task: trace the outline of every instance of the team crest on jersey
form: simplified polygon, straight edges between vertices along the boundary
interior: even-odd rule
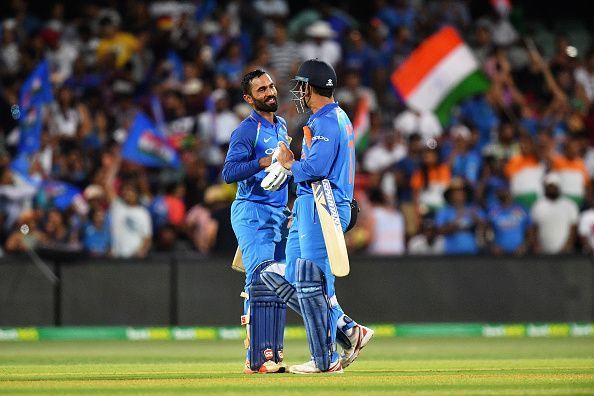
[[[270,360],[272,360],[274,356],[272,349],[268,348],[269,349],[265,349],[263,352],[265,359]]]

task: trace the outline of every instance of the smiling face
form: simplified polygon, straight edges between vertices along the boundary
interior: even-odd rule
[[[270,112],[276,112],[278,107],[277,90],[275,85],[271,78],[268,74],[264,74],[259,77],[253,78],[250,83],[251,88],[249,93],[244,95],[244,100],[257,111]]]

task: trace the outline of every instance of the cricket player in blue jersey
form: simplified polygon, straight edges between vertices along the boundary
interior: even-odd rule
[[[279,270],[279,263],[284,263],[286,234],[282,235],[283,230],[287,229],[288,216],[285,212],[288,197],[287,186],[288,171],[275,172],[275,191],[266,191],[261,185],[271,168],[279,168],[280,164],[271,167],[273,153],[279,143],[289,144],[286,121],[275,114],[277,107],[277,90],[270,76],[261,69],[245,74],[242,81],[243,99],[254,109],[231,135],[230,144],[223,168],[223,177],[227,183],[238,182],[238,191],[231,209],[231,223],[241,251],[246,274],[244,314],[241,322],[246,326],[247,336],[246,340],[247,356],[244,373],[269,373],[284,372],[286,367],[283,361],[283,338],[286,308],[286,303],[265,285],[260,276],[263,271],[271,270],[284,275],[284,265]]]
[[[344,232],[351,218],[351,202],[353,198],[355,167],[354,139],[352,125],[348,117],[334,100],[333,93],[337,83],[336,73],[330,65],[315,58],[305,62],[301,65],[295,78],[295,88],[291,91],[299,113],[309,109],[313,113],[304,128],[304,136],[301,160],[294,160],[292,153],[285,144],[280,143],[276,159],[287,170],[291,170],[294,182],[298,184],[297,196],[292,213],[292,222],[287,240],[285,279],[295,286],[306,329],[312,360],[303,364],[291,366],[288,371],[299,374],[339,373],[354,360],[373,335],[373,330],[356,323],[343,313],[335,294],[334,281],[310,182],[328,178],[331,185]],[[336,351],[337,328],[349,338],[351,344],[341,356]]]

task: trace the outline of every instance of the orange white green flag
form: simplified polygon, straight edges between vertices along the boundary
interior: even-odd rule
[[[392,73],[391,80],[394,86],[408,107],[414,110],[434,112],[442,124],[447,123],[452,109],[457,103],[466,98],[486,91],[490,84],[488,79],[481,70],[477,59],[455,29],[450,26],[446,26],[422,42],[404,62]]]
[[[369,104],[369,97],[364,94],[360,96],[357,105],[357,107],[353,124],[354,135],[355,145],[356,150],[365,150],[369,144],[370,115]]]

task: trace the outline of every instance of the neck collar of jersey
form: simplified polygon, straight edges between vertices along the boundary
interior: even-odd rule
[[[338,102],[333,102],[335,103],[330,103],[325,105],[317,112],[311,116],[310,116],[309,120],[310,122],[317,118],[322,116],[338,107]]]
[[[275,114],[273,117],[275,118],[273,118],[275,122],[274,123],[270,123],[267,119],[263,117],[258,113],[254,110],[253,109],[250,115],[250,116],[258,122],[265,126],[275,127],[277,123],[277,119]]]

